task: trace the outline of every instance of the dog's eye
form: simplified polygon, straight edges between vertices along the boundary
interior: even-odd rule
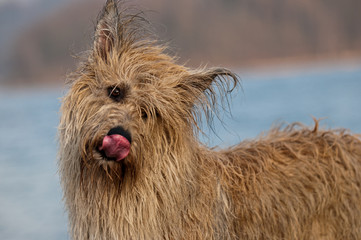
[[[141,113],[142,119],[146,120],[148,117],[148,115],[146,111],[144,110],[143,109]]]
[[[112,99],[116,101],[119,101],[123,99],[125,94],[124,95],[124,91],[123,91],[118,87],[109,87],[108,90],[108,96]]]

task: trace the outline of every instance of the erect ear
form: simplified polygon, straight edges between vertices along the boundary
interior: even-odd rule
[[[115,44],[116,39],[118,32],[119,16],[117,7],[116,0],[107,0],[106,4],[100,14],[97,23],[95,34],[94,49],[102,58],[106,60],[107,56],[112,50]]]

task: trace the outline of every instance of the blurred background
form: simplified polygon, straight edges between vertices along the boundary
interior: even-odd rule
[[[278,123],[299,121],[312,126],[312,117],[325,118],[320,124],[325,128],[346,128],[361,134],[361,1],[357,0],[211,0],[128,0],[125,5],[143,10],[162,40],[170,45],[170,52],[178,56],[181,63],[193,68],[202,65],[227,67],[237,73],[242,80],[242,88],[233,94],[231,107],[232,115],[221,115],[214,123],[215,133],[205,127],[208,137],[203,136],[202,141],[211,146],[229,146],[243,139],[255,137]],[[0,239],[68,239],[66,214],[62,202],[56,163],[57,144],[56,139],[56,129],[59,117],[60,98],[66,91],[65,83],[66,75],[76,67],[75,55],[91,47],[95,21],[98,13],[105,0],[0,0]]]

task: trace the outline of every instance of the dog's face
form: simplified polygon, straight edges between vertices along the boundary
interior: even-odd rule
[[[138,167],[144,166],[144,161],[154,161],[159,156],[184,150],[186,141],[188,143],[193,139],[197,118],[196,104],[203,103],[205,108],[213,103],[214,95],[211,85],[215,78],[222,80],[227,80],[223,76],[229,77],[237,82],[236,76],[227,70],[223,69],[200,70],[192,71],[175,63],[174,59],[164,53],[164,48],[153,41],[139,37],[139,31],[135,28],[137,20],[135,16],[120,16],[114,1],[108,1],[99,18],[95,34],[94,46],[87,60],[79,69],[68,93],[63,100],[60,129],[61,157],[71,161],[81,161],[83,165],[91,168],[101,166],[107,169],[120,169],[125,165],[132,165]],[[224,90],[228,89],[228,82],[219,81]]]

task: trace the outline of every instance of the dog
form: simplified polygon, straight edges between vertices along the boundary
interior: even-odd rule
[[[217,91],[226,96],[239,82],[237,75],[224,68],[191,69],[176,63],[176,59],[166,53],[166,48],[147,34],[141,16],[122,13],[116,1],[108,0],[100,14],[96,26],[94,44],[87,57],[69,79],[69,89],[62,101],[59,129],[59,171],[68,216],[71,239],[289,239],[361,239],[361,138],[344,130],[320,130],[317,120],[313,129],[297,124],[271,129],[267,135],[224,149],[211,149],[199,142],[199,118],[203,111],[211,111],[217,104]]]

